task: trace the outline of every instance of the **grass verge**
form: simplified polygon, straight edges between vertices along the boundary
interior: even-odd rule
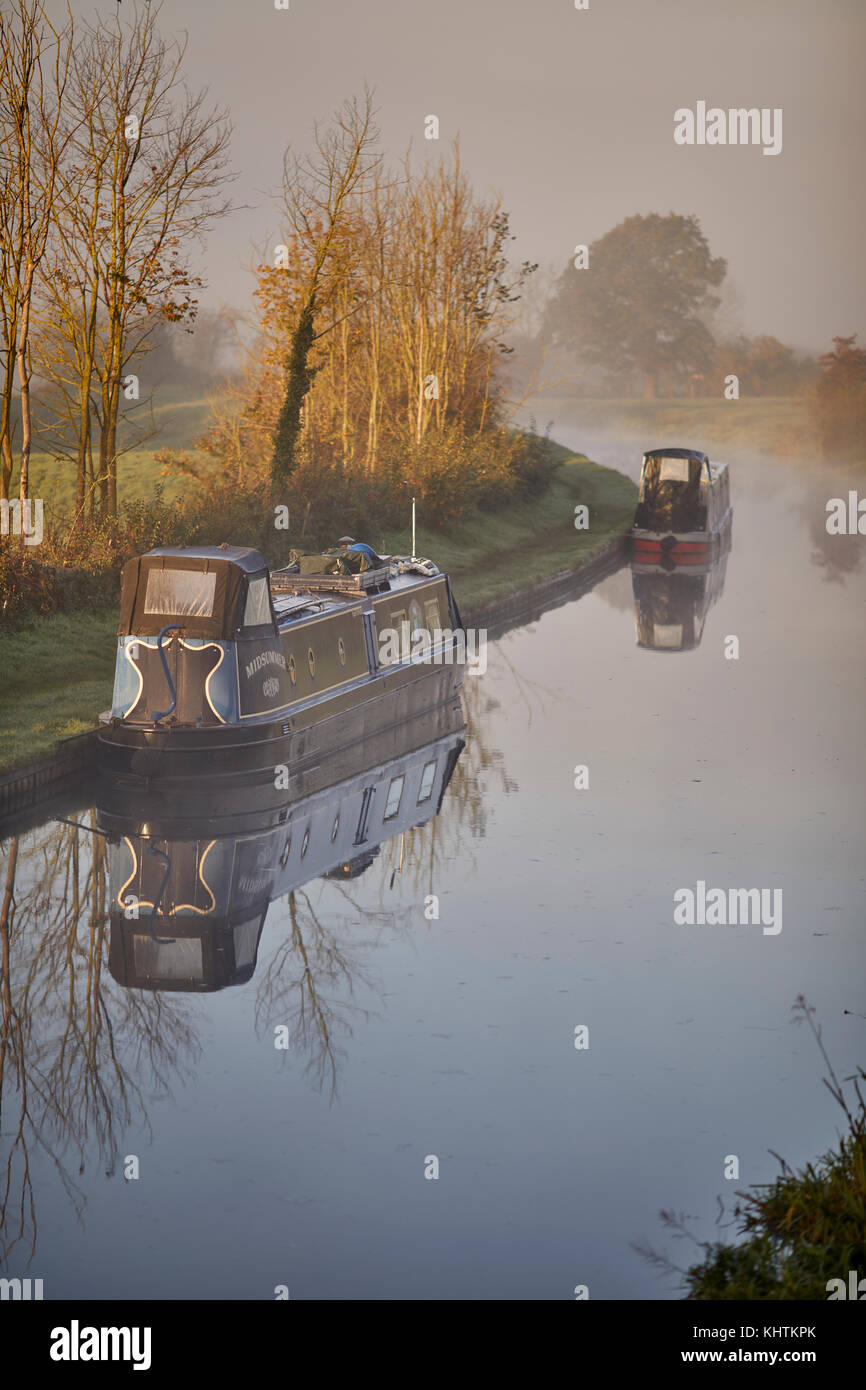
[[[59,739],[93,728],[100,712],[110,705],[115,659],[117,616],[115,609],[100,613],[80,612],[37,618],[26,630],[0,633],[0,773],[50,752]]]
[[[477,511],[446,533],[418,528],[417,547],[420,554],[430,556],[451,578],[459,607],[466,612],[564,569],[574,568],[587,560],[611,537],[623,534],[632,523],[636,498],[636,486],[625,476],[557,446],[561,465],[549,490],[538,500],[515,504],[493,513]],[[370,539],[374,545],[384,542],[386,551],[398,553],[411,549],[411,533],[407,531]],[[575,530],[575,505],[584,503],[589,509],[589,529]]]

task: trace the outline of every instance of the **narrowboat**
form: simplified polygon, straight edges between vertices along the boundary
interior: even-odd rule
[[[261,936],[270,903],[318,877],[345,880],[357,878],[373,864],[384,842],[425,824],[438,814],[465,741],[460,701],[452,703],[439,735],[419,744],[430,732],[428,717],[407,723],[395,736],[388,759],[376,762],[367,754],[364,767],[333,783],[334,763],[318,773],[305,796],[283,802],[276,816],[264,806],[257,827],[244,814],[214,826],[207,793],[200,794],[198,818],[166,819],[148,791],[104,783],[97,806],[97,825],[108,841],[110,908],[109,970],[123,987],[150,990],[209,992],[248,982],[255,970]]]
[[[701,643],[707,614],[723,593],[728,557],[732,541],[732,518],[729,514],[716,543],[702,555],[690,551],[681,556],[667,551],[653,557],[637,552],[633,555],[631,567],[635,614],[636,645],[646,649],[667,652],[694,650]]]
[[[294,774],[453,698],[462,685],[465,639],[448,578],[432,562],[409,557],[348,556],[336,565],[327,557],[305,557],[271,573],[257,550],[227,545],[155,549],[126,563],[122,575],[121,608],[112,709],[100,717],[99,763],[103,772],[163,786],[168,796],[193,793],[201,778],[219,777],[224,784],[282,793],[275,768],[286,767]]]
[[[668,447],[649,451],[643,455],[635,520],[630,535],[634,560],[652,564],[664,556],[683,564],[704,564],[720,551],[724,531],[730,525],[731,511],[728,466],[711,462],[705,453],[687,448]]]

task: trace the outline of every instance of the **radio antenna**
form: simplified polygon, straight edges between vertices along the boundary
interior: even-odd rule
[[[412,511],[412,532],[411,559],[416,559],[416,499],[414,495],[411,497]],[[401,484],[409,490],[410,484],[408,480],[404,479]]]

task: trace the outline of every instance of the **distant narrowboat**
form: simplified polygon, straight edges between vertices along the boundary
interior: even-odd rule
[[[313,556],[270,574],[262,554],[252,549],[222,546],[155,549],[126,563],[122,575],[121,614],[112,709],[100,718],[100,766],[109,775],[123,774],[181,795],[201,778],[215,774],[248,785],[273,788],[276,765],[287,765],[293,775],[352,745],[453,698],[462,684],[465,640],[447,576],[428,560],[355,556],[358,572]]]
[[[705,453],[685,448],[661,448],[643,454],[638,503],[631,533],[633,561],[653,564],[665,556],[681,564],[704,564],[720,551],[725,530],[731,525],[731,509],[728,468],[726,464],[711,463]]]

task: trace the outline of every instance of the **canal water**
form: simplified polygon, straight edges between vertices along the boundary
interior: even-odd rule
[[[669,603],[657,625],[658,651],[636,644],[634,583],[629,567],[490,645],[487,671],[465,681],[466,741],[434,816],[428,813],[342,876],[301,878],[269,904],[252,975],[209,993],[131,988],[113,962],[108,916],[112,882],[103,838],[55,819],[18,837],[2,1104],[3,1274],[43,1278],[45,1298],[272,1299],[280,1288],[292,1299],[572,1299],[579,1285],[594,1299],[670,1299],[678,1288],[634,1247],[648,1246],[683,1266],[699,1252],[662,1225],[660,1210],[681,1214],[697,1240],[725,1237],[736,1192],[776,1175],[775,1151],[796,1167],[830,1147],[844,1117],[821,1082],[825,1064],[807,1028],[793,1024],[795,999],[806,996],[839,1077],[863,1061],[866,1038],[866,946],[864,942],[864,539],[826,534],[826,502],[848,486],[817,470],[737,458],[733,471],[734,533],[721,588],[692,650],[676,649],[693,620]],[[774,917],[730,926],[675,921],[675,893],[717,888],[779,890]],[[593,442],[594,455],[637,476],[637,450],[612,440]],[[66,820],[97,824],[85,792]],[[5,842],[0,870],[6,886],[13,842]]]

